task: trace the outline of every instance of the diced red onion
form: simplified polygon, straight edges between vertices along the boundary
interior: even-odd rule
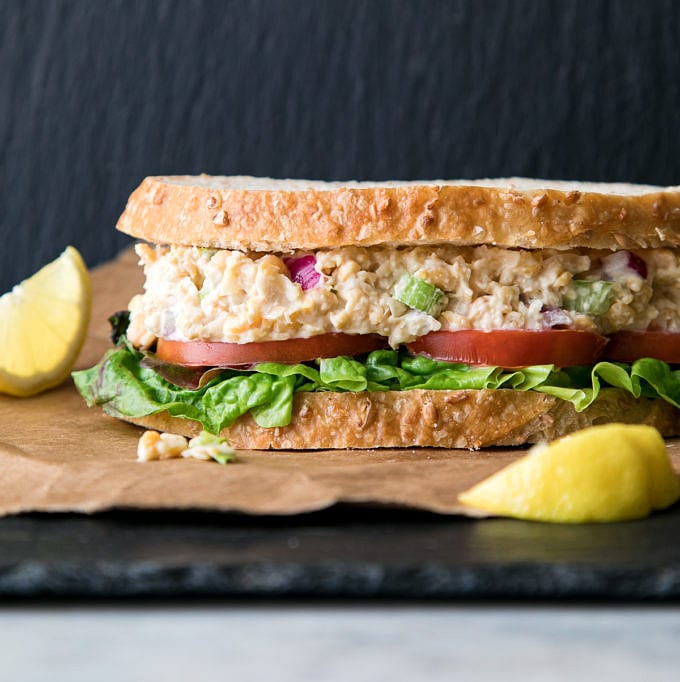
[[[647,279],[647,267],[645,261],[639,256],[627,250],[622,250],[605,257],[602,261],[602,273],[603,279],[610,281],[614,281],[630,275],[632,272],[644,279]]]
[[[558,308],[545,308],[542,312],[544,327],[551,328],[559,326],[570,326],[572,323],[572,319],[568,313],[562,309]]]
[[[300,285],[303,290],[314,288],[319,284],[321,277],[320,273],[315,270],[316,259],[314,255],[308,255],[300,257],[287,257],[282,260],[289,270],[292,280]]]
[[[162,338],[171,339],[176,329],[176,314],[174,310],[170,309],[166,309],[161,312],[160,319],[160,333]]]

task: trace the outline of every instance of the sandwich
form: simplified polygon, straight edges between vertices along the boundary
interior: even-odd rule
[[[614,421],[655,425],[665,436],[680,434],[680,296],[680,188],[555,182],[519,179],[431,182],[337,183],[204,176],[147,177],[131,196],[116,227],[139,240],[135,246],[146,275],[145,289],[112,319],[114,345],[95,368],[74,373],[75,384],[89,405],[100,405],[107,414],[150,428],[192,437],[203,431],[224,436],[235,448],[308,449],[399,447],[475,448],[524,444],[555,438],[589,425]]]

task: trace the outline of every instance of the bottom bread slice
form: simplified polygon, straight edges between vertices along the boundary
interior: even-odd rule
[[[636,398],[619,389],[603,389],[595,402],[579,414],[570,403],[539,392],[498,389],[494,390],[420,390],[354,393],[299,393],[295,395],[292,422],[285,427],[265,428],[258,426],[249,413],[221,432],[234,448],[241,449],[359,449],[386,447],[432,447],[477,449],[489,446],[508,446],[550,440],[591,425],[610,422],[639,423],[654,426],[666,437],[680,434],[680,411],[661,399]],[[190,437],[198,435],[202,427],[198,422],[174,417],[165,412],[126,420],[147,428],[181,434]]]

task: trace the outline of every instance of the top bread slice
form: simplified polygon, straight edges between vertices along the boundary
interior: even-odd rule
[[[616,250],[680,246],[680,187],[665,188],[639,185],[567,182],[520,179],[362,183],[332,183],[298,180],[277,180],[237,176],[198,176],[147,177],[131,196],[116,228],[137,238],[157,243],[255,251],[285,252],[349,246],[450,244],[459,245],[491,244],[505,247],[569,249],[579,247]]]

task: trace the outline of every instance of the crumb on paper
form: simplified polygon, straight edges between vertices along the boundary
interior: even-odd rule
[[[182,453],[188,446],[188,442],[186,438],[180,435],[167,433],[160,433],[152,430],[148,430],[143,433],[138,442],[137,455],[138,461],[149,461],[163,459],[168,459],[180,457]]]
[[[213,460],[221,464],[225,464],[236,459],[236,454],[229,444],[226,439],[204,432],[190,440],[181,435],[166,433],[161,433],[151,430],[146,430],[140,437],[137,450],[137,459],[144,462],[153,460],[179,458],[192,458],[206,461]]]

